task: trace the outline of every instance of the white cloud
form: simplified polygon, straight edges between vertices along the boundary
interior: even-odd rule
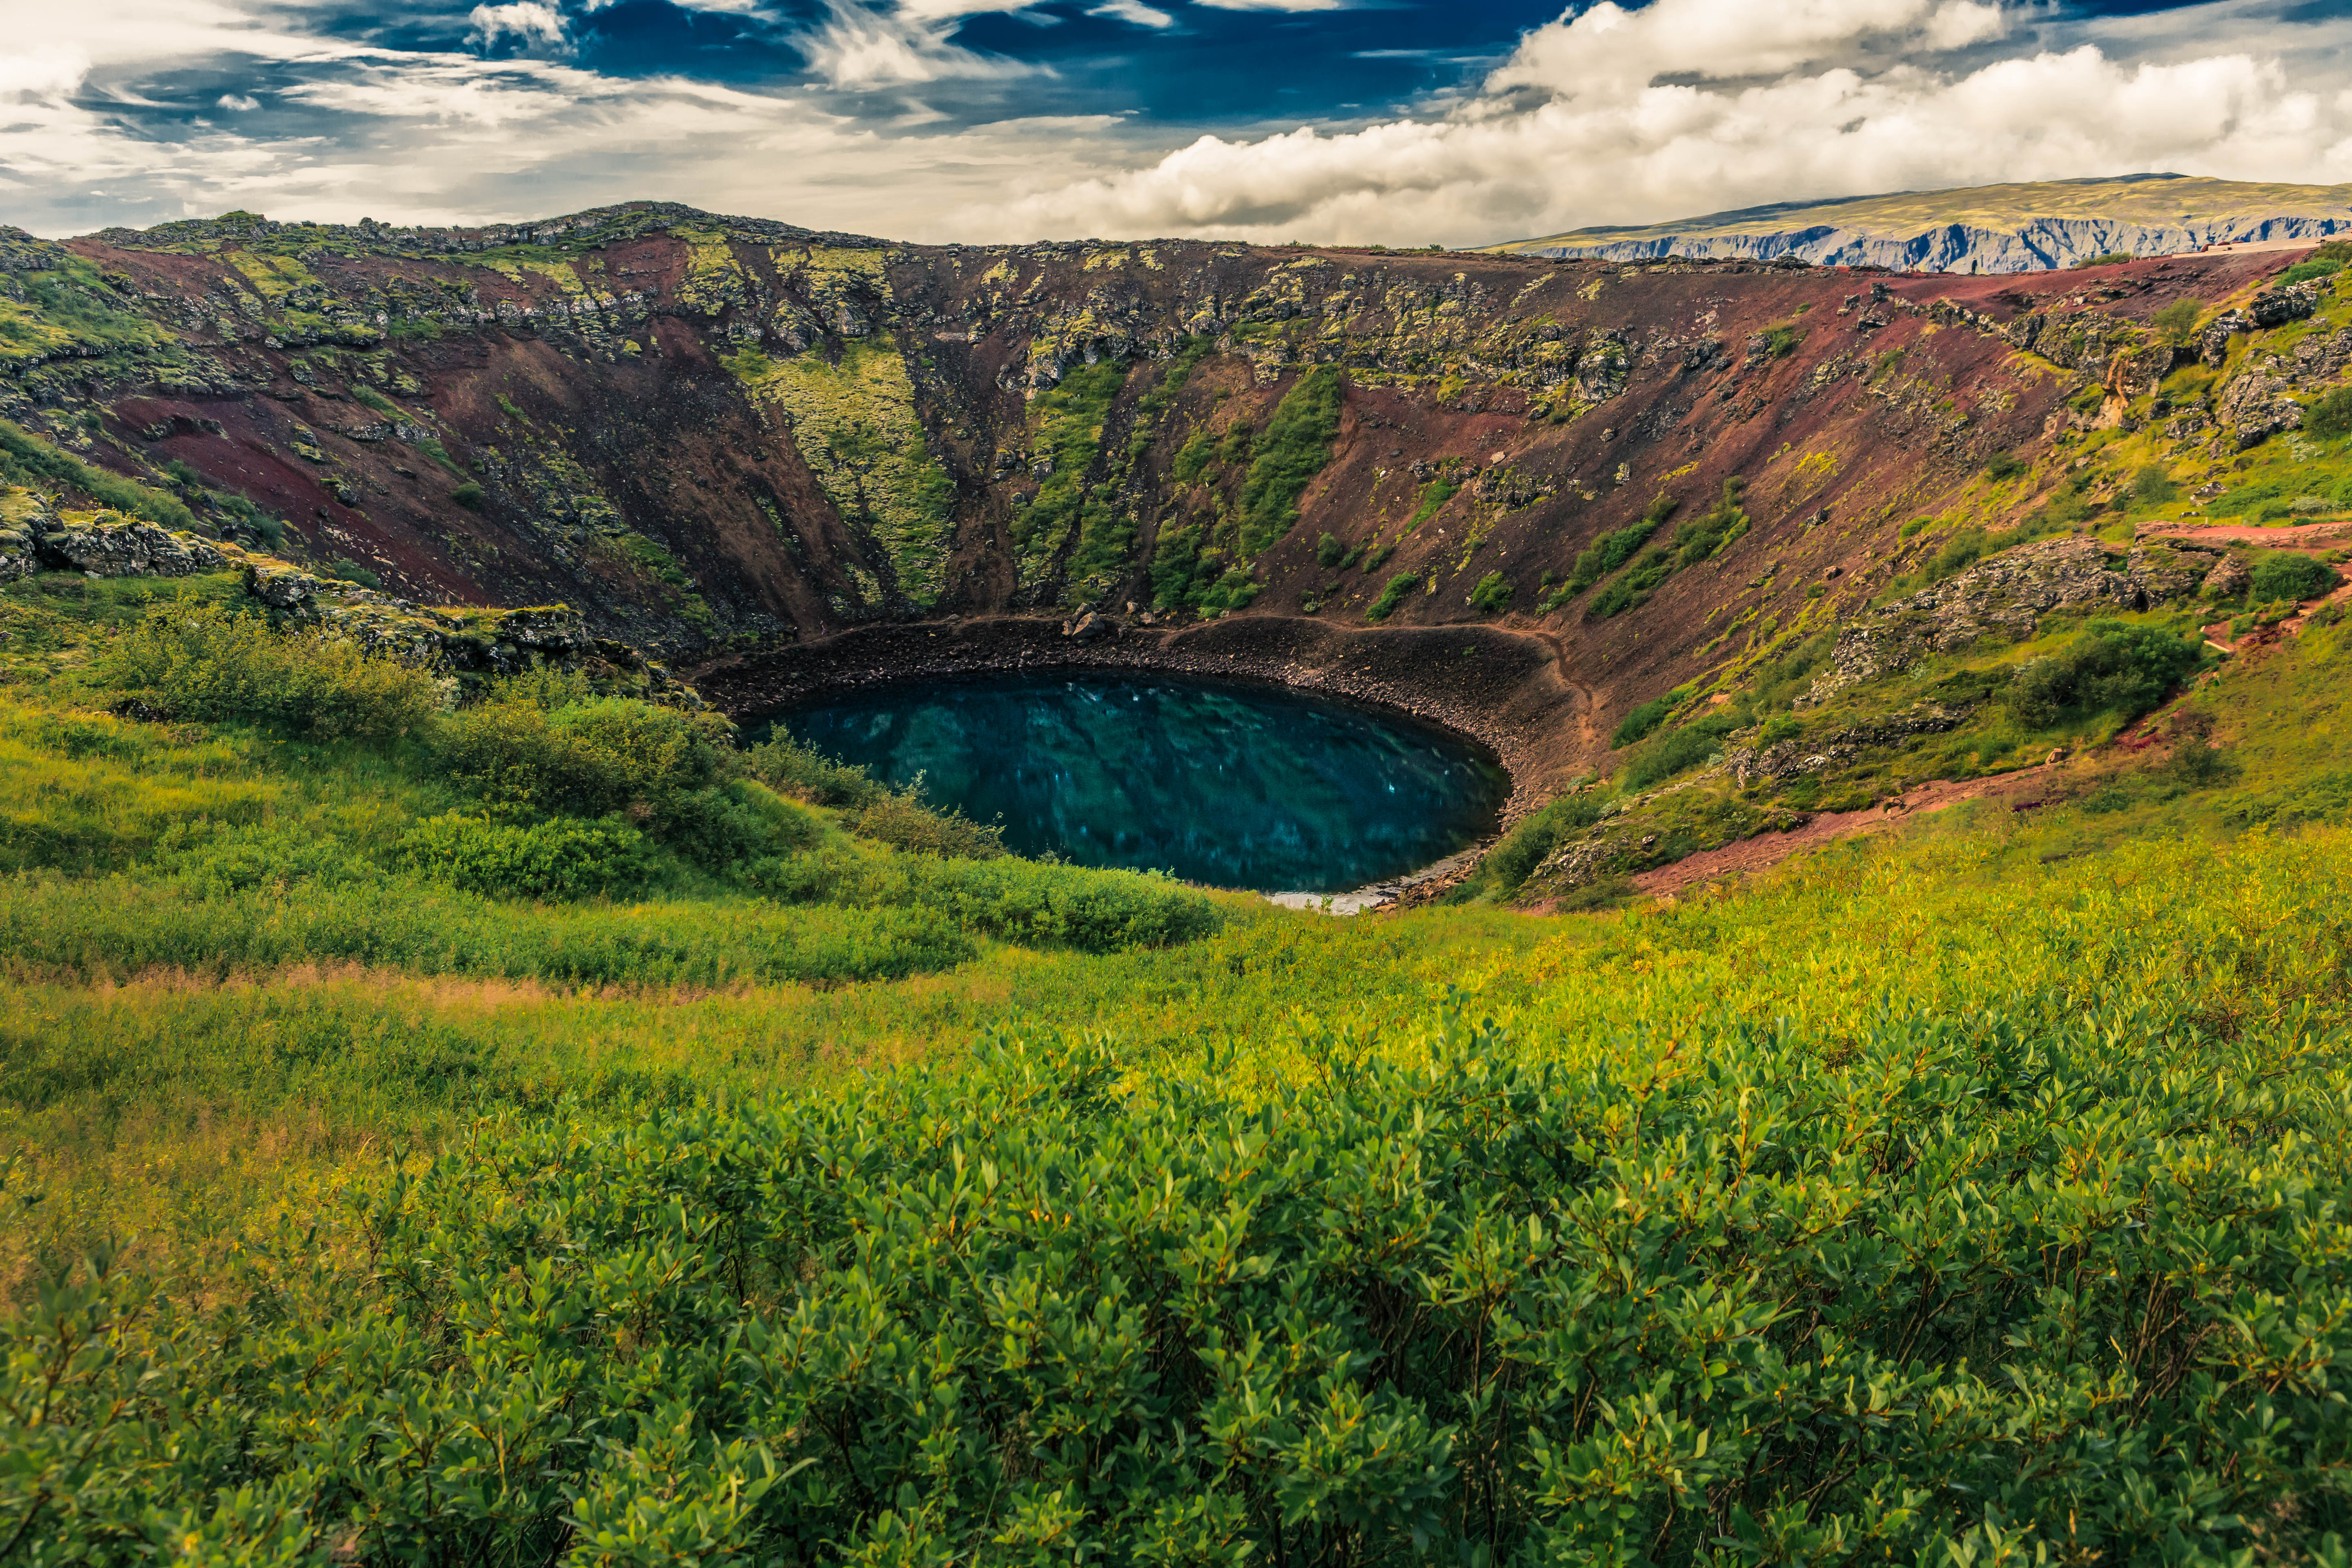
[[[249,111],[257,110],[260,107],[258,100],[251,96],[236,94],[225,94],[217,100],[216,107],[236,111]]]
[[[1285,12],[1303,12],[1324,11],[1342,8],[1346,0],[1194,0],[1195,4],[1210,8],[1233,11],[1265,10]]]
[[[2162,170],[2266,180],[2341,181],[2352,177],[2352,126],[2330,51],[2352,44],[2352,23],[2334,18],[2288,30],[2267,20],[2265,37],[2303,45],[2271,55],[2214,49],[2177,58],[2118,59],[2083,29],[2052,33],[2006,58],[1983,57],[2011,26],[1996,7],[1957,0],[1658,0],[1636,12],[1606,1],[1528,33],[1518,49],[1451,113],[1331,134],[1307,128],[1248,142],[1206,135],[1141,167],[1035,186],[1019,199],[971,205],[950,221],[998,237],[1199,235],[1239,238],[1472,244],[1607,223],[1651,221],[1769,202],[1916,188]],[[1976,51],[1948,68],[1937,61],[1958,47]]]
[[[1093,7],[1087,14],[1126,21],[1136,26],[1156,28],[1166,28],[1173,26],[1175,18],[1169,13],[1142,3],[1142,0],[1106,0],[1105,4]]]
[[[812,68],[837,87],[866,87],[932,81],[954,78],[1008,78],[1030,73],[1034,68],[1005,58],[974,51],[951,43],[951,35],[966,15],[1025,10],[1029,0],[927,0],[883,10],[854,0],[828,0],[825,20],[796,40]]]
[[[572,47],[565,16],[553,5],[539,0],[515,0],[504,5],[477,4],[469,16],[470,29],[466,37],[467,44],[488,51],[510,36],[522,47],[555,54],[569,53]]]

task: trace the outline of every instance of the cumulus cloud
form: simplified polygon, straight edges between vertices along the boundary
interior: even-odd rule
[[[2352,117],[2328,50],[2352,42],[2352,23],[2332,18],[2270,35],[2312,47],[2271,53],[2233,51],[2152,59],[2120,59],[2084,32],[2071,38],[2039,28],[2023,48],[1994,48],[2014,30],[2002,8],[1969,0],[1663,0],[1633,11],[1605,0],[1536,30],[1452,112],[1328,134],[1309,127],[1245,142],[1206,135],[1141,167],[1068,182],[958,215],[962,223],[998,234],[1476,243],[1606,223],[1653,221],[1768,202],[1918,188],[2162,170],[2253,179],[2336,181],[2352,178]]]
[[[569,54],[572,47],[567,18],[555,6],[538,0],[513,0],[513,4],[477,5],[470,14],[467,44],[487,51],[495,47],[510,37],[520,47],[553,54]]]

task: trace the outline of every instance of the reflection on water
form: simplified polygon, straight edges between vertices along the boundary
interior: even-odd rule
[[[1269,689],[1135,676],[1027,677],[868,691],[778,716],[797,740],[901,786],[921,773],[927,799],[1004,826],[1007,846],[1024,856],[1052,853],[1085,865],[1165,869],[1192,881],[1267,890],[1339,891],[1401,875],[1455,851],[1494,826],[1508,779],[1461,742],[1435,731]]]

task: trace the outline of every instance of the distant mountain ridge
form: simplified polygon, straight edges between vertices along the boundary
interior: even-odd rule
[[[2072,267],[2103,254],[2169,255],[2218,244],[2319,239],[2352,229],[2352,184],[2306,185],[2227,181],[2170,174],[2150,174],[1761,205],[1650,226],[1595,227],[1483,247],[1494,253],[1613,260],[1682,258],[1765,260],[1787,257],[1818,265],[1877,266],[1897,270],[2024,272]]]

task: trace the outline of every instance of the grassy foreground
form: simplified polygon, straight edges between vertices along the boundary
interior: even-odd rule
[[[0,698],[0,956],[12,1004],[0,1017],[0,1558],[12,1562],[1036,1563],[2343,1562],[2352,1454],[2352,1233],[2346,1230],[2351,850],[2336,728],[2352,630],[2315,630],[2201,687],[2184,710],[2204,762],[2102,763],[2039,813],[1956,811],[1725,894],[1548,921],[1474,905],[1349,921],[989,856],[985,837],[788,756],[695,750],[696,721],[541,681],[380,727],[381,670],[274,718],[184,717],[211,690],[125,657],[154,605],[51,620]],[[215,675],[278,645],[184,637]],[[103,712],[130,680],[184,716],[139,721]],[[56,615],[11,589],[0,613]]]

